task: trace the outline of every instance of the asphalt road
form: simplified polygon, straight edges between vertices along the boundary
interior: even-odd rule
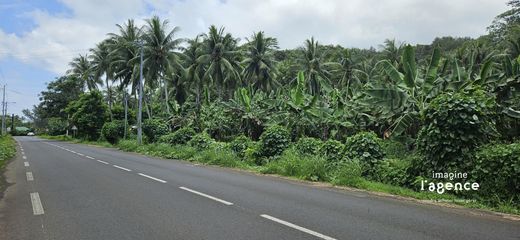
[[[187,162],[156,159],[110,149],[38,139],[34,137],[18,137],[18,155],[8,168],[7,176],[12,185],[8,188],[0,206],[0,239],[26,239],[30,240],[45,239],[67,240],[82,239],[292,239],[510,239],[520,239],[520,222],[472,210],[448,208],[378,196],[356,191],[348,191],[310,185],[298,182],[215,167],[199,166]]]

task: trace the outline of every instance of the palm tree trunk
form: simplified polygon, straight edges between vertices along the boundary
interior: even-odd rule
[[[162,77],[163,84],[165,95],[165,100],[166,108],[168,116],[170,115],[169,98],[169,94],[166,80],[163,78]]]
[[[108,75],[107,73],[106,80],[105,78],[107,89],[108,100],[109,112],[111,122],[113,120],[112,107],[112,95],[111,90],[109,84],[109,80]]]

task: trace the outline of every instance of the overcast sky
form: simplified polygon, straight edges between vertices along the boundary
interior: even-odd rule
[[[223,26],[236,37],[243,39],[259,29],[278,39],[281,48],[292,48],[300,46],[306,38],[313,36],[322,44],[339,44],[346,47],[378,47],[386,38],[413,43],[430,43],[437,36],[477,37],[486,33],[486,28],[495,16],[507,9],[506,0],[262,0],[76,0],[0,0],[0,84],[8,84],[7,92],[10,103],[10,112],[18,114],[23,109],[38,103],[38,93],[44,89],[46,83],[63,74],[67,69],[67,64],[75,55],[86,52],[109,33],[116,31],[115,23],[124,23],[126,19],[133,18],[139,23],[153,15],[169,19],[171,26],[178,26],[182,29],[178,37],[192,37],[207,30],[210,25]]]

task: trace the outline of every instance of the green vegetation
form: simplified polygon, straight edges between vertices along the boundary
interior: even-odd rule
[[[493,21],[488,34],[475,39],[445,37],[437,38],[429,45],[410,45],[387,39],[379,49],[361,49],[321,44],[314,38],[305,40],[301,48],[279,50],[276,39],[258,31],[243,43],[220,27],[211,26],[207,32],[184,42],[176,37],[178,29],[155,17],[148,19],[142,28],[129,20],[92,49],[90,54],[73,58],[68,74],[49,83],[46,90],[41,93],[41,102],[32,112],[26,111],[39,131],[52,135],[63,134],[74,125],[78,127],[77,138],[92,141],[105,139],[121,149],[172,159],[180,159],[224,166],[237,167],[263,172],[426,199],[476,200],[471,206],[486,207],[519,214],[518,179],[518,146],[520,139],[520,22],[514,15],[520,11],[520,0],[507,3],[512,8]],[[460,181],[478,181],[482,190],[473,192],[451,191],[447,194],[436,194],[420,188],[422,183],[448,180],[432,178],[432,172],[467,172],[468,178]],[[135,139],[135,123],[139,61],[137,39],[143,42],[144,73],[143,108],[145,145],[137,145]],[[120,121],[125,121],[124,100],[129,106],[127,118],[129,126],[126,140],[121,140]]]
[[[16,145],[14,140],[11,136],[7,135],[3,135],[5,136],[0,136],[0,169],[4,169],[3,168],[6,162],[10,159],[15,156],[16,150]]]

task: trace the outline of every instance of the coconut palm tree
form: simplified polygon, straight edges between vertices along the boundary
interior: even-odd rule
[[[102,84],[102,82],[99,78],[95,78],[94,70],[87,54],[83,55],[80,55],[74,58],[69,64],[70,68],[66,73],[75,77],[82,82],[82,85],[90,91],[97,90],[98,84]]]
[[[109,46],[111,50],[110,54],[112,59],[112,66],[114,74],[114,78],[120,80],[120,88],[125,88],[129,86],[131,87],[131,92],[135,95],[139,82],[139,48],[136,43],[141,37],[143,30],[137,27],[132,19],[130,19],[123,25],[116,24],[119,30],[119,33],[110,33],[108,34],[111,40]]]
[[[277,49],[277,40],[274,38],[264,36],[264,32],[261,31],[252,35],[252,39],[248,39],[246,57],[242,63],[245,67],[242,73],[245,79],[256,89],[262,89],[267,92],[272,89],[275,84],[274,71],[274,50]]]
[[[110,53],[111,50],[109,45],[111,40],[106,38],[105,40],[97,44],[95,48],[90,49],[91,55],[89,56],[91,61],[95,79],[100,79],[104,74],[105,78],[105,82],[107,90],[107,94],[108,102],[110,117],[112,120],[112,96],[113,94],[110,83],[113,79],[112,59]]]
[[[202,40],[203,35],[198,35],[193,39],[187,40],[187,46],[182,48],[182,59],[185,67],[183,74],[183,82],[187,84],[189,88],[195,90],[195,102],[198,110],[200,110],[201,102],[201,96],[205,87],[208,87],[208,82],[204,80],[204,75],[205,71],[204,66],[199,60],[200,56],[204,55],[204,48]]]
[[[146,70],[146,83],[153,89],[157,84],[163,86],[167,113],[170,114],[168,86],[165,76],[168,74],[171,75],[180,74],[181,66],[179,62],[179,57],[175,51],[183,40],[175,37],[180,28],[174,27],[171,31],[167,31],[168,25],[168,20],[161,21],[159,17],[155,16],[146,20],[146,24],[142,37],[144,41],[144,67]]]
[[[315,41],[313,37],[311,39],[307,39],[304,44],[304,47],[300,48],[301,57],[299,61],[300,68],[302,69],[304,74],[308,80],[309,87],[308,88],[312,96],[313,95],[319,95],[323,87],[330,89],[330,78],[331,74],[330,70],[332,67],[337,65],[337,63],[325,62],[325,52],[321,50],[318,41]]]
[[[219,98],[223,98],[228,96],[224,96],[225,91],[232,89],[240,79],[238,69],[240,68],[238,58],[239,53],[237,49],[237,44],[238,40],[234,38],[229,33],[225,34],[224,31],[224,27],[217,29],[213,24],[209,29],[209,33],[205,35],[204,48],[204,54],[198,58],[198,61],[205,64],[207,69],[204,78],[210,80],[217,88]]]

